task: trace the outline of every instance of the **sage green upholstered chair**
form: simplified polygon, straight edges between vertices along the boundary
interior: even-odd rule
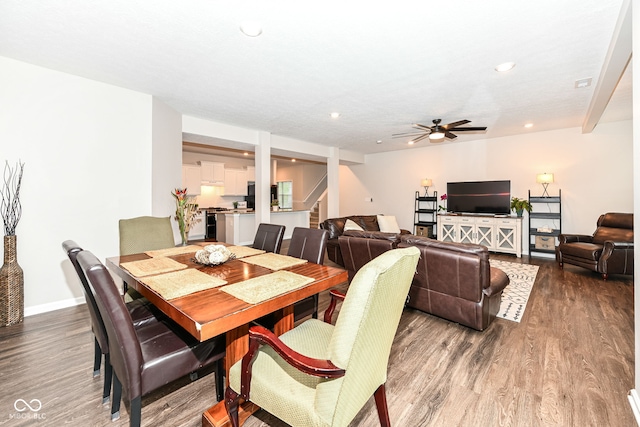
[[[123,219],[119,220],[119,247],[121,256],[126,255],[140,253],[147,251],[170,248],[175,246],[175,242],[172,227],[170,221],[170,217],[159,217],[143,216],[127,219]],[[132,299],[137,299],[142,296],[133,290],[129,290],[127,284],[123,282],[123,292],[128,294]]]
[[[175,242],[172,227],[170,221],[170,217],[159,217],[144,216],[128,219],[120,219],[119,224],[120,250],[120,256],[138,253],[151,250],[165,249],[175,246]]]
[[[412,247],[388,251],[376,258],[359,270],[352,281],[334,326],[316,319],[310,319],[279,337],[259,325],[249,329],[249,352],[232,367],[229,373],[229,386],[226,391],[225,404],[233,426],[238,426],[238,403],[249,400],[292,426],[347,426],[370,398],[374,394],[381,425],[390,425],[385,396],[385,387],[389,354],[419,257],[419,249]]]

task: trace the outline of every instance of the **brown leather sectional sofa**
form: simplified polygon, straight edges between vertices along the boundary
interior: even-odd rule
[[[489,266],[489,254],[486,247],[479,245],[449,243],[408,234],[400,235],[389,233],[372,233],[353,231],[348,231],[338,238],[344,265],[349,272],[349,279],[367,262],[386,251],[398,247],[417,246],[421,253],[417,268],[417,273],[410,288],[407,306],[420,310],[461,324],[480,331],[487,329],[499,310],[502,291],[509,284],[509,279],[503,271]]]
[[[346,221],[348,219],[352,220],[366,231],[369,232],[376,232],[370,235],[373,236],[377,233],[380,233],[380,230],[377,219],[377,215],[355,215],[344,217],[327,219],[318,225],[321,229],[325,229],[329,231],[329,238],[327,244],[327,253],[330,260],[344,267],[344,263],[338,239],[343,234]],[[410,234],[409,230],[401,230],[401,234]],[[392,233],[383,233],[386,234],[394,234]]]

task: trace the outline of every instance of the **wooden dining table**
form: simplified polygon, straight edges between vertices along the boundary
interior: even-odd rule
[[[314,279],[311,283],[261,302],[253,304],[237,298],[221,290],[225,286],[273,273],[273,270],[237,259],[231,260],[217,266],[207,266],[196,263],[193,252],[168,256],[173,260],[207,274],[226,281],[226,285],[200,291],[172,299],[166,299],[139,278],[132,275],[122,264],[133,261],[151,258],[146,253],[107,258],[106,264],[109,269],[131,287],[145,297],[166,315],[200,341],[204,341],[222,334],[226,334],[226,346],[225,367],[227,374],[231,367],[246,354],[248,347],[248,332],[251,322],[273,312],[276,320],[274,332],[279,335],[293,328],[293,304],[308,297],[331,288],[347,281],[347,271],[343,269],[309,262],[287,268],[284,270]],[[230,426],[223,400],[204,412],[202,416],[202,426]],[[259,408],[247,401],[241,408],[240,417],[241,424],[252,413]]]

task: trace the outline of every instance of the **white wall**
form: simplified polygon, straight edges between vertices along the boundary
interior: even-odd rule
[[[26,314],[53,309],[84,300],[79,282],[61,246],[64,240],[73,239],[86,248],[91,250],[101,259],[118,254],[118,218],[152,214],[151,171],[152,143],[151,126],[152,100],[150,96],[97,82],[0,57],[0,160],[14,163],[19,159],[25,162],[25,166],[21,196],[23,214],[16,231],[18,238],[18,261],[24,271]]]
[[[556,181],[548,187],[552,196],[562,189],[562,231],[569,233],[592,233],[599,214],[606,212],[633,212],[632,121],[599,124],[592,134],[582,134],[579,128],[535,133],[461,143],[435,144],[424,143],[423,147],[366,156],[365,165],[340,166],[340,215],[381,213],[397,216],[400,227],[413,231],[414,191],[425,191],[420,185],[421,178],[433,178],[433,186],[428,191],[438,191],[439,195],[446,193],[446,182],[509,179],[511,183],[513,196],[525,198],[530,188],[533,195],[540,195],[543,187],[535,182],[537,173],[553,172]],[[528,251],[527,236],[523,236],[524,248]],[[367,197],[373,198],[373,202],[364,202]]]
[[[182,115],[157,99],[153,97],[152,106],[152,172],[151,176],[152,196],[152,216],[167,216],[175,211],[175,202],[171,194],[172,190],[178,187],[182,187],[182,175],[181,171],[182,155]],[[172,220],[176,242],[180,241],[179,229],[176,221]]]

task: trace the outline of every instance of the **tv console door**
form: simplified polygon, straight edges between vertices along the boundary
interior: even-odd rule
[[[522,217],[492,217],[469,215],[445,215],[438,215],[437,222],[437,236],[439,240],[447,242],[479,244],[485,246],[491,251],[514,254],[520,258],[522,253],[522,240],[521,233]]]

